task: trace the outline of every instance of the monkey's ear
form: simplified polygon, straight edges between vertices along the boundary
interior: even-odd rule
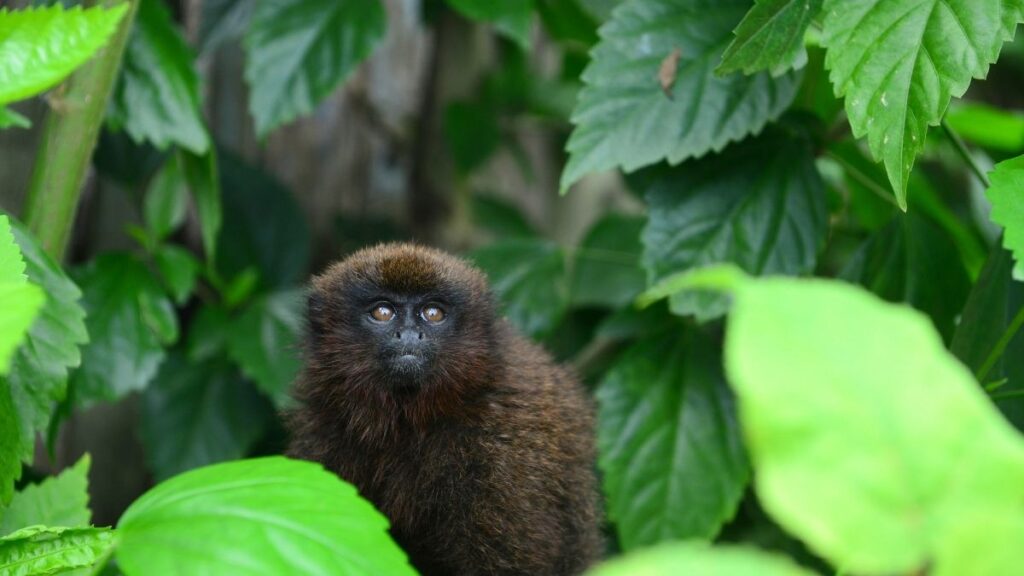
[[[307,320],[308,338],[310,343],[314,345],[318,343],[324,334],[326,329],[325,321],[326,309],[326,304],[323,297],[315,290],[310,290],[307,302]]]

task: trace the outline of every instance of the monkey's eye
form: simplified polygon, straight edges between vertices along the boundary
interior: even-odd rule
[[[377,304],[370,312],[370,317],[379,322],[389,322],[395,317],[395,310],[390,305],[384,304]]]
[[[421,314],[423,319],[430,323],[437,324],[443,322],[446,316],[446,315],[443,309],[437,305],[431,304],[423,307]]]

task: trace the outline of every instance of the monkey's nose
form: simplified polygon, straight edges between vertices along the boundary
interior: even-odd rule
[[[403,342],[414,343],[424,339],[424,334],[420,331],[413,329],[406,328],[395,332],[395,338]]]

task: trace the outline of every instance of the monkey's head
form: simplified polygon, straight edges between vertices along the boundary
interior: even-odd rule
[[[362,250],[337,263],[313,280],[309,301],[309,341],[307,377],[319,380],[321,386],[342,386],[344,390],[333,390],[331,395],[369,393],[391,396],[411,396],[428,391],[445,395],[460,394],[484,377],[491,364],[495,316],[493,301],[484,274],[461,260],[440,251],[410,244],[386,244]]]

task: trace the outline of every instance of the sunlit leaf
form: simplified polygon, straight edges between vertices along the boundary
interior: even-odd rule
[[[14,127],[27,128],[31,127],[31,122],[28,118],[9,108],[0,105],[0,128]]]
[[[803,43],[804,34],[811,22],[820,12],[824,0],[756,0],[756,4],[746,15],[734,32],[735,38],[724,54],[722,63],[717,70],[719,74],[740,71],[748,75],[762,70],[768,70],[775,75],[779,75],[791,69],[803,67],[807,61],[807,54]]]
[[[622,5],[599,31],[601,40],[591,52],[592,60],[583,74],[585,85],[571,120],[576,126],[566,147],[570,156],[560,181],[563,191],[586,173],[620,167],[628,172],[666,159],[672,164],[723,149],[728,143],[758,132],[787,108],[796,92],[799,76],[792,72],[773,79],[769,74],[718,76],[713,72],[732,37],[732,30],[749,8],[749,0],[633,0]],[[677,49],[679,58],[666,94],[658,80],[664,63]]]
[[[27,486],[15,495],[6,509],[0,509],[0,535],[7,534],[24,527],[35,525],[43,525],[67,527],[85,527],[90,523],[91,513],[88,507],[89,498],[88,487],[89,456],[85,455],[73,466],[64,470],[57,476],[48,478],[39,483]]]
[[[368,56],[385,32],[386,13],[378,0],[262,0],[256,4],[244,43],[246,54],[245,77],[250,87],[250,109],[255,120],[257,134],[262,137],[278,126],[310,112],[324,98],[343,82],[359,63]]]
[[[350,575],[375,574],[401,576],[416,574],[408,565],[404,554],[387,534],[387,520],[356,493],[354,488],[317,464],[272,457],[213,465],[188,472],[162,483],[134,502],[121,518],[118,527],[117,563],[127,576],[159,574],[329,574]]]
[[[991,183],[987,195],[992,204],[991,220],[1005,227],[1003,245],[1014,254],[1016,262],[1013,275],[1017,280],[1024,281],[1024,155],[998,164],[990,175]]]
[[[120,75],[111,97],[107,120],[114,127],[122,128],[137,142],[147,141],[162,150],[174,144],[201,155],[210,148],[210,140],[202,119],[198,83],[191,52],[171,20],[166,8],[161,0],[140,0],[136,20],[125,53]]]
[[[735,513],[749,478],[749,469],[741,442],[732,399],[721,371],[719,354],[715,347],[695,333],[646,339],[633,347],[610,369],[596,392],[599,405],[599,449],[609,516],[615,525],[623,548],[632,549],[663,541],[693,538],[712,538]]]
[[[127,2],[110,7],[96,7],[85,9],[77,6],[66,10],[61,4],[10,11],[7,7],[0,8],[0,105],[29,97],[52,87],[85,62],[104,45],[117,28],[128,9]]]
[[[945,118],[950,127],[958,134],[968,140],[987,148],[1010,153],[1018,153],[1024,150],[1024,116],[1021,112],[1005,110],[979,102],[960,102],[954,101],[947,112]]]
[[[689,574],[707,576],[808,576],[813,574],[784,557],[770,554],[756,549],[731,546],[710,547],[703,543],[687,542],[661,545],[613,559],[587,572],[587,576],[676,576]]]
[[[1024,3],[1020,0],[918,0],[911,2],[896,2],[884,0],[825,0],[822,44],[828,48],[826,63],[837,95],[845,96],[845,106],[855,137],[866,137],[873,156],[884,163],[898,203],[905,209],[907,183],[916,158],[923,150],[928,127],[938,125],[952,97],[961,97],[973,79],[985,77],[991,63],[996,61],[1003,43],[1012,38],[1018,23],[1024,20]]]
[[[0,537],[0,573],[11,576],[30,576],[63,573],[74,569],[91,567],[114,543],[114,532],[105,528],[78,528],[31,526]]]

